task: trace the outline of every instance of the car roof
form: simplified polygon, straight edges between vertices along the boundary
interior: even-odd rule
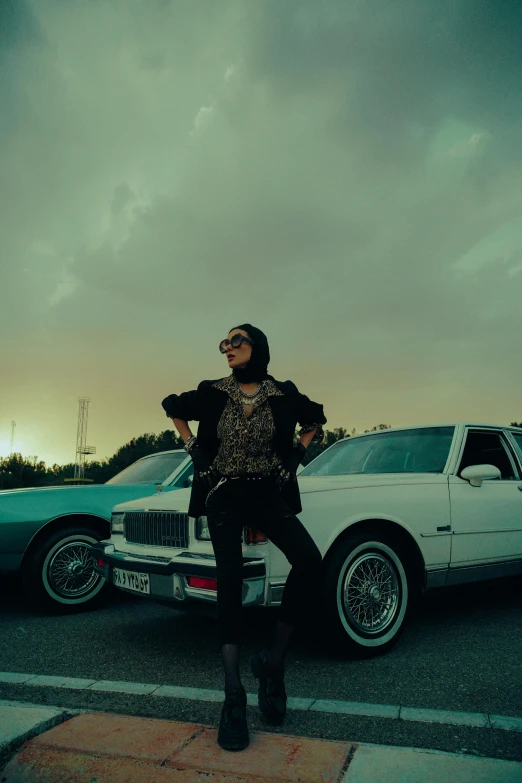
[[[427,424],[407,425],[362,433],[347,437],[341,440],[349,440],[360,437],[385,433],[406,431],[415,429],[432,428],[455,427],[461,426],[466,427],[470,427],[491,428],[509,430],[522,434],[522,427],[516,427],[509,425],[489,423],[485,422],[471,421],[456,421],[452,422],[432,423]]]
[[[160,455],[176,453],[181,453],[185,451],[184,449],[176,449],[172,450],[168,450],[156,452],[154,452],[138,459],[137,461],[139,461]]]

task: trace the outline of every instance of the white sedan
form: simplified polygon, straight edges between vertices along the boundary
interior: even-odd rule
[[[323,556],[323,574],[310,574],[310,595],[303,595],[304,602],[319,594],[331,629],[349,652],[367,656],[385,652],[397,641],[409,606],[427,589],[522,573],[522,428],[493,425],[460,423],[391,429],[345,439],[332,445],[301,471],[299,479],[303,508],[300,518],[314,538]],[[93,547],[98,573],[124,590],[162,601],[216,601],[215,563],[205,517],[195,520],[187,516],[189,495],[187,489],[121,504],[113,509],[111,538]],[[278,606],[290,567],[284,555],[246,522],[243,537],[243,605]]]

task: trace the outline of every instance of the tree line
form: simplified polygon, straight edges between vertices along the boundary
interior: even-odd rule
[[[171,430],[166,430],[157,435],[147,433],[132,439],[126,444],[119,448],[113,456],[100,461],[91,460],[85,463],[84,477],[90,479],[96,484],[104,483],[137,460],[149,454],[183,447],[183,441]],[[0,458],[0,489],[4,489],[59,485],[67,483],[63,480],[74,478],[74,462],[63,465],[54,464],[50,467],[36,457],[24,457],[19,453],[15,453],[5,458]]]
[[[156,435],[147,433],[132,439],[126,444],[119,448],[113,456],[100,461],[93,460],[86,462],[84,476],[96,484],[102,484],[142,457],[162,451],[183,448],[183,440],[172,430],[166,430]],[[0,489],[12,489],[58,485],[64,485],[65,480],[74,478],[74,462],[63,465],[54,464],[50,467],[36,457],[24,457],[19,453],[15,453],[0,459]],[[303,463],[307,464],[326,449],[339,440],[356,435],[355,428],[350,431],[340,426],[332,430],[325,430],[322,443],[312,443],[308,447]],[[388,424],[379,424],[364,433],[389,429]],[[510,426],[522,427],[522,423],[512,422]]]
[[[96,484],[104,483],[140,458],[150,454],[168,450],[183,448],[183,440],[172,430],[166,430],[158,434],[147,433],[133,439],[118,449],[112,457],[100,461],[90,460],[85,463],[84,477]],[[24,457],[19,453],[15,453],[0,459],[0,489],[12,489],[58,485],[64,485],[66,479],[74,478],[74,462],[63,465],[54,464],[50,467],[36,457]],[[310,444],[305,459],[306,464],[312,459],[336,441],[354,434],[355,430],[350,433],[343,427],[331,431],[326,430],[323,442]],[[372,430],[385,428],[389,425],[379,425]]]

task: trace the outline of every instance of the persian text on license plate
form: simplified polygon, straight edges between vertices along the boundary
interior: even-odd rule
[[[145,573],[141,573],[113,568],[113,581],[115,585],[121,587],[141,593],[145,593],[150,594],[150,582],[149,575]]]

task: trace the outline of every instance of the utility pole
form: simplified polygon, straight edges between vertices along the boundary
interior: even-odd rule
[[[13,454],[14,438],[15,433],[16,423],[15,421],[11,421],[11,439],[10,452],[11,456]]]
[[[74,480],[80,482],[84,481],[85,455],[96,453],[96,448],[86,446],[87,426],[89,397],[78,398],[79,405],[76,452],[76,458],[74,474]]]

